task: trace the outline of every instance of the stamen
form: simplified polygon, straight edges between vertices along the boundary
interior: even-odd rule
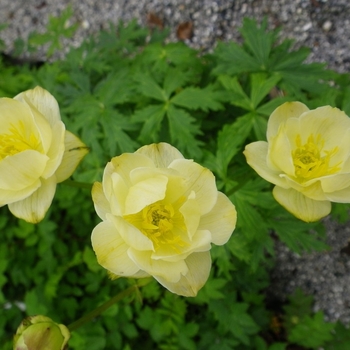
[[[317,134],[316,141],[313,134],[311,134],[303,146],[300,135],[297,135],[295,142],[297,148],[292,153],[293,162],[295,169],[295,177],[301,182],[322,176],[333,174],[339,171],[341,162],[331,166],[330,163],[332,156],[338,152],[338,147],[334,147],[331,151],[323,150],[324,142],[320,135]]]
[[[31,132],[26,131],[25,127],[22,121],[20,121],[17,126],[17,127],[12,124],[10,130],[9,128],[9,133],[5,134],[0,134],[0,159],[3,159],[8,156],[14,155],[23,151],[30,149],[36,150],[40,150],[41,145],[37,137]]]
[[[179,210],[175,210],[173,205],[169,204],[165,204],[160,201],[147,206],[138,213],[124,216],[124,219],[136,227],[153,242],[155,251],[156,250],[163,246],[173,249],[177,253],[181,253],[180,248],[185,246],[186,244],[180,236],[174,233],[174,228],[182,230],[186,230],[186,228],[183,217]]]

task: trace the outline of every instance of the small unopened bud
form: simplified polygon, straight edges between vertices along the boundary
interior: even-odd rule
[[[38,316],[30,316],[23,320],[17,330],[16,334],[14,335],[13,350],[64,350],[67,348],[67,344],[71,334],[65,325],[56,323],[46,316],[36,315]]]

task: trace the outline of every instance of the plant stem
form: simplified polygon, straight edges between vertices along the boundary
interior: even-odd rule
[[[87,314],[72,323],[67,327],[70,331],[71,332],[76,329],[98,316],[114,304],[118,302],[125,297],[132,294],[134,291],[138,289],[138,285],[134,285],[121,292],[103,304]]]
[[[68,179],[61,183],[72,187],[81,188],[85,188],[90,189],[92,188],[92,184],[88,183],[80,182]]]

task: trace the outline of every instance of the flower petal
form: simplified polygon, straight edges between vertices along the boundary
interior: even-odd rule
[[[65,148],[64,144],[65,126],[62,122],[57,122],[55,128],[52,133],[52,138],[50,147],[46,153],[49,158],[48,162],[42,177],[46,178],[50,177],[54,174],[61,163]],[[56,178],[57,180],[57,175]]]
[[[54,176],[48,179],[41,179],[41,186],[33,193],[28,197],[20,201],[8,204],[9,209],[13,215],[26,221],[32,223],[37,223],[41,221],[44,217],[52,202],[56,189],[56,180]]]
[[[152,259],[157,260],[161,259],[168,262],[174,262],[185,259],[191,254],[199,252],[203,252],[211,250],[211,245],[212,237],[210,231],[206,230],[197,230],[190,244],[184,245],[179,252],[175,252],[173,248],[168,246],[161,247],[152,253]]]
[[[290,187],[286,183],[286,181],[279,176],[282,170],[274,169],[268,166],[267,161],[268,147],[268,143],[264,141],[258,141],[246,145],[244,152],[243,152],[246,158],[247,162],[259,175],[267,181],[279,186],[284,187]]]
[[[33,150],[27,150],[7,157],[0,161],[0,188],[6,190],[22,190],[36,182],[40,178],[44,171],[48,160],[47,156]]]
[[[199,207],[197,200],[194,198],[192,199],[188,199],[179,209],[180,212],[183,216],[188,236],[191,240],[198,228],[199,223],[201,218],[201,215]]]
[[[159,200],[164,199],[165,196],[168,179],[165,175],[157,175],[141,181],[130,187],[126,198],[124,215],[134,214],[140,211],[148,205],[154,203]]]
[[[298,118],[305,112],[309,110],[307,106],[302,103],[298,102],[286,102],[274,110],[274,111],[269,118],[268,122],[267,131],[267,140],[270,141],[270,138],[276,136],[281,125],[283,125],[288,119],[293,118]]]
[[[330,106],[323,106],[307,112],[300,117],[300,128],[302,141],[305,142],[312,132],[315,137],[320,134],[324,142],[324,150],[330,150],[339,145],[345,135],[345,132],[350,129],[350,120],[345,113],[337,108],[334,108]]]
[[[197,163],[190,160],[184,159],[177,159],[172,162],[168,167],[178,171],[184,179],[183,186],[183,193],[180,192],[179,195],[187,197],[190,195],[191,191],[195,192],[197,203],[199,204],[199,208],[202,215],[208,213],[212,209],[216,202],[217,196],[217,191],[214,174],[208,169],[203,167]]]
[[[137,150],[136,153],[142,154],[146,156],[152,160],[157,168],[166,168],[176,159],[184,159],[183,155],[174,147],[169,144],[165,143],[160,143],[154,144],[144,146]]]
[[[269,165],[272,164],[276,169],[280,169],[281,173],[285,173],[291,176],[295,176],[295,167],[293,163],[292,152],[290,141],[285,130],[285,126],[282,126],[280,132],[274,137],[270,139],[267,161]]]
[[[119,233],[117,228],[111,221],[104,221],[97,225],[93,230],[91,238],[93,250],[94,250],[99,264],[116,275],[128,277],[138,273],[140,269],[135,264],[129,257],[127,252],[129,248]]]
[[[152,251],[142,251],[136,250],[131,248],[128,252],[129,256],[141,270],[145,271],[149,274],[153,276],[157,279],[158,277],[163,278],[172,283],[175,283],[179,281],[182,275],[187,274],[188,268],[184,260],[179,260],[175,262],[170,262],[162,260],[156,260],[152,259]]]
[[[328,201],[317,201],[309,198],[305,196],[301,193],[291,188],[289,189],[284,189],[280,187],[276,186],[273,191],[273,195],[277,202],[281,205],[295,216],[300,219],[307,222],[313,222],[318,220],[326,216],[330,213],[331,209],[331,203]]]
[[[105,196],[103,190],[102,184],[100,182],[96,182],[93,184],[92,191],[92,196],[96,212],[98,215],[102,220],[106,220],[106,214],[111,213],[111,210],[110,205]]]
[[[212,236],[212,242],[217,245],[222,245],[226,243],[231,236],[232,233],[235,228],[237,219],[237,213],[235,207],[232,203],[227,196],[220,192],[218,192],[218,197],[217,201],[215,205],[211,211],[205,215],[201,217],[199,229],[205,230],[205,229],[210,231]]]
[[[120,235],[128,246],[137,250],[143,251],[148,250],[153,251],[153,245],[152,241],[141,232],[141,231],[121,217],[118,217],[107,214],[107,219],[114,223],[115,227],[117,227]]]
[[[14,99],[23,102],[21,103],[26,103],[30,107],[34,107],[44,116],[51,126],[54,126],[56,122],[61,120],[59,108],[57,101],[48,91],[38,86],[33,89],[25,91],[21,93],[14,97]]]
[[[203,252],[199,253],[194,253],[189,255],[185,261],[188,268],[188,272],[184,275],[181,276],[180,280],[175,283],[168,280],[168,279],[158,276],[154,276],[156,280],[166,288],[173,293],[183,296],[190,297],[195,297],[200,289],[204,286],[209,276],[211,267],[211,258],[209,252]]]
[[[10,203],[16,202],[24,199],[29,196],[33,193],[41,186],[41,182],[38,178],[34,183],[27,187],[21,190],[8,190],[0,189],[0,206],[6,205]]]
[[[0,107],[1,111],[0,118],[0,127],[1,133],[7,133],[11,127],[16,126],[20,123],[24,123],[23,124],[27,130],[32,130],[35,126],[34,119],[30,109],[28,106],[18,101],[8,98],[0,98]]]
[[[325,193],[326,198],[330,201],[334,202],[345,203],[350,203],[350,186],[341,190],[328,193]]]
[[[65,180],[71,176],[82,159],[88,152],[90,150],[86,146],[80,139],[70,132],[66,130],[64,138],[64,146],[65,148],[62,160],[55,174],[56,174],[57,182],[59,183]]]
[[[323,191],[327,193],[327,195],[332,192],[339,191],[340,191],[350,186],[350,175],[349,173],[347,174],[336,174],[324,177],[320,179]]]

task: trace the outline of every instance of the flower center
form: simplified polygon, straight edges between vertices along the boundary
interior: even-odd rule
[[[22,121],[20,121],[17,127],[16,127],[11,124],[11,128],[9,129],[9,133],[0,135],[0,160],[8,156],[14,155],[23,151],[30,149],[38,150],[40,147],[40,143],[37,137],[31,132],[26,130],[24,125]]]
[[[169,247],[179,254],[180,252],[180,248],[186,244],[180,236],[181,230],[186,230],[183,216],[179,210],[175,210],[173,205],[161,203],[163,201],[159,201],[148,206],[147,206],[138,213],[124,216],[124,219],[136,227],[153,242],[155,250],[161,247]]]
[[[292,152],[293,163],[295,168],[295,176],[302,182],[315,178],[332,174],[340,170],[340,162],[332,166],[330,165],[330,161],[333,155],[338,151],[338,146],[329,151],[323,150],[324,145],[324,141],[319,134],[315,139],[312,133],[303,146],[300,135],[297,135],[296,140],[296,144],[297,148]]]

